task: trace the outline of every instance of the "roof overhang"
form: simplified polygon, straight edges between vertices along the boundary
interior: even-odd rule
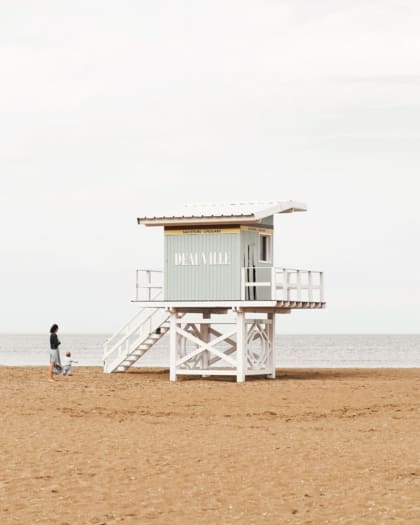
[[[242,203],[219,205],[211,205],[207,204],[203,205],[187,206],[173,213],[150,215],[137,218],[138,224],[142,224],[146,226],[181,226],[185,225],[224,224],[242,224],[259,223],[265,218],[275,214],[299,212],[307,210],[306,204],[294,201],[274,201],[262,203]]]

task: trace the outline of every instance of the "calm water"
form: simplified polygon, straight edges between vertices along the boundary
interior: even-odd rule
[[[386,368],[395,367],[407,368],[420,367],[420,334],[418,335],[281,335],[276,338],[276,363],[278,367],[308,367],[341,368],[357,367],[368,368],[382,367]],[[0,365],[17,366],[47,366],[49,358],[49,335],[0,335]],[[108,335],[100,334],[78,335],[61,333],[61,355],[66,351],[71,351],[73,359],[78,360],[81,366],[102,366],[102,346]],[[169,366],[168,336],[165,337],[141,359],[141,366]]]

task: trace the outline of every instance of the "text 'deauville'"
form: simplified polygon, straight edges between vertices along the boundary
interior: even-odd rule
[[[187,266],[222,265],[231,265],[231,255],[227,252],[222,252],[176,252],[174,255],[174,262],[175,266]]]

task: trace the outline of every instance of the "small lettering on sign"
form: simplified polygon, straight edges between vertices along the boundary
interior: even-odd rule
[[[176,252],[174,255],[174,260],[175,266],[189,266],[212,265],[231,265],[231,255],[227,252],[222,252]]]
[[[194,234],[213,233],[222,233],[222,230],[220,229],[183,229],[182,232],[184,234]]]

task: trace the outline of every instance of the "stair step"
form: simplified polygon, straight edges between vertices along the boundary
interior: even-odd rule
[[[117,372],[124,372],[135,363],[170,330],[170,322],[167,317],[165,320],[146,336],[146,338],[139,345],[132,347],[134,349],[124,356],[119,358],[119,364],[118,361],[111,363],[112,371]],[[161,317],[156,317],[155,320],[162,319]],[[123,349],[122,342],[121,344],[121,350]],[[133,330],[133,335],[137,335]],[[110,369],[109,368],[109,364],[105,365]],[[149,324],[144,326],[150,326]],[[128,337],[125,334],[124,337]]]

